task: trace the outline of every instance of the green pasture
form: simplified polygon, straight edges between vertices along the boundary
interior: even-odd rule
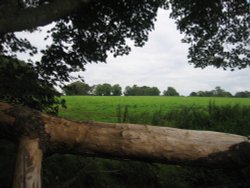
[[[133,96],[115,97],[111,96],[107,97],[93,96],[65,96],[67,109],[60,109],[59,115],[74,120],[91,121],[120,122],[166,126],[186,129],[201,130],[209,130],[230,133],[247,136],[250,136],[250,99],[236,98],[174,97],[144,97]],[[76,156],[69,155],[63,156],[63,160],[57,156],[52,157],[46,161],[45,166],[54,170],[53,174],[60,172],[64,172],[57,176],[59,179],[55,180],[54,176],[44,170],[45,178],[45,187],[61,187],[59,184],[68,178],[76,180],[70,187],[79,187],[79,185],[84,185],[84,187],[102,188],[106,187],[119,188],[136,188],[140,187],[151,188],[166,188],[170,187],[177,188],[210,187],[230,187],[234,188],[243,187],[248,187],[249,183],[245,184],[249,180],[250,168],[229,170],[217,169],[209,169],[198,167],[192,167],[146,163],[134,161],[119,161],[106,159],[90,158],[83,158]]]
[[[60,109],[59,115],[69,119],[84,121],[98,121],[113,122],[117,122],[118,118],[118,112],[119,108],[127,108],[130,114],[140,114],[146,112],[150,113],[159,110],[165,112],[176,109],[179,107],[187,106],[200,107],[207,107],[211,101],[217,105],[233,105],[237,104],[242,105],[250,105],[250,98],[241,98],[203,97],[176,97],[154,96],[65,96],[63,97],[66,101],[67,109]]]

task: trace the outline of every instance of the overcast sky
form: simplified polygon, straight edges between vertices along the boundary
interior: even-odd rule
[[[91,85],[104,83],[119,84],[124,88],[135,84],[139,86],[157,86],[161,91],[166,90],[168,86],[172,86],[182,95],[189,95],[192,91],[207,90],[213,90],[216,86],[220,86],[224,89],[233,93],[246,90],[250,91],[250,69],[248,68],[243,70],[227,71],[210,67],[203,69],[194,68],[193,65],[188,64],[187,55],[188,45],[180,42],[182,37],[176,27],[174,20],[169,19],[167,11],[159,10],[157,21],[155,24],[155,30],[149,34],[149,39],[145,46],[141,48],[137,47],[133,47],[130,55],[114,58],[110,56],[107,61],[107,64],[88,64],[85,71],[79,74],[84,77],[85,82]],[[39,45],[43,46],[44,43],[39,35],[34,35],[29,37]]]
[[[87,70],[81,73],[86,83],[93,84],[109,83],[112,84],[119,84],[124,88],[136,84],[140,86],[157,86],[161,91],[165,90],[169,86],[173,86],[181,95],[189,95],[192,91],[205,90],[213,90],[216,86],[220,86],[224,89],[233,93],[233,94],[237,91],[247,90],[250,91],[250,69],[238,70],[233,72],[229,70],[227,71],[210,67],[203,69],[194,68],[193,65],[188,64],[187,54],[189,45],[181,43],[182,36],[176,28],[174,20],[170,19],[167,12],[160,9],[154,31],[150,33],[148,41],[144,47],[140,48],[133,47],[131,53],[127,56],[123,56],[115,58],[111,56],[107,59],[107,64],[90,64],[86,66]]]

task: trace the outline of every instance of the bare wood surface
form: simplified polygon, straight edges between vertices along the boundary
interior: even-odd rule
[[[39,147],[39,138],[33,139],[26,137],[22,137],[20,140],[17,157],[15,173],[14,179],[13,188],[41,188],[41,170],[42,158],[43,154],[40,148]]]
[[[67,120],[59,117],[50,116],[27,108],[19,107],[18,108],[0,103],[0,111],[5,120],[0,122],[0,127],[9,126],[15,129],[17,124],[20,134],[24,128],[23,133],[38,136],[41,140],[40,144],[46,152],[53,153],[69,153],[83,155],[87,155],[110,158],[140,160],[150,162],[155,162],[184,165],[195,165],[216,168],[240,168],[249,166],[250,162],[250,146],[249,139],[243,136],[231,134],[208,131],[202,131],[188,130],[164,127],[159,127],[147,125],[119,124],[112,123],[90,122],[79,122]],[[19,126],[18,121],[23,121],[34,114],[36,117],[30,120],[26,126]],[[33,125],[40,128],[32,128]]]
[[[50,145],[52,150],[61,148],[77,154],[86,154],[98,156],[99,155],[114,158],[144,160],[142,161],[195,165],[221,167],[233,167],[239,165],[245,165],[250,161],[241,161],[241,156],[246,154],[241,150],[250,149],[248,138],[238,135],[223,133],[208,131],[198,131],[146,125],[123,124],[105,123],[97,122],[85,123],[73,122],[68,120],[42,115],[45,123],[45,131],[50,137]]]

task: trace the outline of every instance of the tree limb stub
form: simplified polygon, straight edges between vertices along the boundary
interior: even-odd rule
[[[90,0],[55,0],[48,4],[44,4],[37,7],[20,8],[16,7],[11,7],[7,10],[1,10],[0,23],[0,33],[5,33],[12,32],[21,31],[29,29],[33,29],[39,26],[44,26],[60,18],[68,15],[74,11],[80,8],[84,5],[89,4]]]
[[[231,134],[208,131],[199,131],[144,125],[121,124],[94,122],[90,123],[78,122],[72,121],[57,117],[47,115],[42,113],[35,112],[39,114],[37,122],[41,123],[43,128],[42,133],[31,134],[42,138],[43,142],[40,143],[47,152],[52,153],[59,152],[110,158],[140,160],[150,162],[156,162],[172,164],[191,165],[202,166],[214,168],[239,168],[249,166],[250,162],[250,143],[247,137]],[[14,111],[21,113],[27,111],[31,111],[34,115],[34,110],[28,109],[24,110],[20,107],[9,106],[6,110],[6,104],[0,102],[0,111],[7,116],[15,119],[15,125],[17,125],[18,118],[15,117],[18,113],[10,113]],[[11,124],[13,121],[0,120],[0,131],[5,126],[12,126],[14,130],[16,128]],[[35,131],[41,131],[41,129],[32,128],[28,130]],[[20,131],[20,133],[24,132],[26,135],[27,131]]]

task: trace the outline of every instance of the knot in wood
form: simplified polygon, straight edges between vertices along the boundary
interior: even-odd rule
[[[135,140],[144,140],[146,139],[145,135],[141,134],[140,133],[128,130],[125,130],[121,132],[122,138],[134,141]]]

